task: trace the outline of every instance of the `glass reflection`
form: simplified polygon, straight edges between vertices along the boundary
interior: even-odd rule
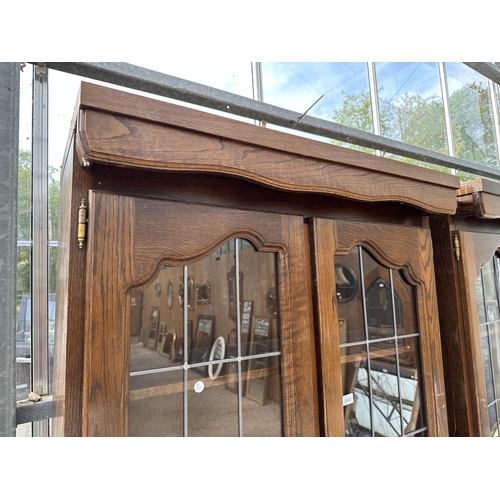
[[[493,116],[487,79],[462,63],[446,63],[447,83],[448,87],[455,153],[457,157],[494,168],[498,167],[497,149],[493,123]]]
[[[129,435],[129,436],[138,437],[159,437],[163,436],[178,437],[183,436],[183,371],[170,371],[170,372],[156,373],[137,376],[131,376],[130,381]]]
[[[425,418],[422,402],[422,389],[419,382],[421,373],[414,290],[405,280],[403,274],[382,266],[371,254],[361,247],[355,247],[345,256],[335,256],[335,267],[341,262],[359,277],[360,286],[355,296],[346,301],[344,293],[337,294],[337,306],[339,313],[339,332],[341,340],[341,355],[344,402],[345,436],[385,436],[426,435]],[[352,280],[344,279],[336,272],[336,284],[341,280],[347,288]],[[351,335],[351,325],[355,325],[356,331]],[[364,270],[359,276],[359,269]]]
[[[188,435],[195,437],[238,437],[238,399],[236,395],[226,389],[221,379],[216,380],[212,380],[208,377],[202,377],[196,376],[196,373],[190,370],[190,379],[193,381],[189,384],[188,391]],[[224,363],[224,371],[228,365]]]
[[[265,102],[287,109],[297,111],[298,116],[314,104],[307,114],[319,118],[331,121],[369,132],[373,132],[373,123],[369,87],[367,63],[359,62],[309,62],[305,63],[297,62],[262,62],[263,98]],[[307,137],[361,150],[372,152],[370,149],[297,132]],[[293,133],[293,129],[283,129],[289,133]]]
[[[130,326],[131,342],[130,357],[131,383],[130,430],[137,435],[178,435],[201,436],[282,435],[279,327],[279,314],[276,275],[276,256],[272,253],[257,252],[250,242],[238,239],[228,242],[207,258],[182,267],[163,266],[154,281],[145,290],[130,292]],[[174,413],[177,424],[168,426],[160,423]],[[148,408],[148,418],[144,421],[144,408]]]
[[[444,111],[437,63],[413,62],[388,62],[384,63],[376,63],[376,69],[381,129],[382,135],[410,144],[446,154],[448,153],[445,124]]]
[[[280,357],[278,290],[276,275],[276,254],[257,252],[254,247],[243,240],[239,258],[239,267],[244,278],[244,285],[242,289],[240,322],[241,356],[250,355],[250,360],[241,363],[242,378],[241,387],[244,396],[242,406],[243,436],[282,436]]]
[[[360,285],[359,247],[353,247],[347,256],[335,256],[335,273],[336,295],[339,323],[340,343],[342,344],[358,342],[366,340],[365,332],[363,306],[363,297]]]
[[[491,434],[498,437],[498,404],[500,400],[500,317],[498,281],[499,269],[499,258],[497,254],[481,270],[475,284],[478,309],[480,334],[487,400]]]

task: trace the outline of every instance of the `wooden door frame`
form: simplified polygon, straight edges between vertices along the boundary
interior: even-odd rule
[[[342,380],[340,366],[340,342],[337,309],[335,299],[334,255],[346,255],[352,247],[359,245],[370,251],[379,262],[394,269],[401,269],[416,287],[418,320],[420,332],[419,340],[428,432],[430,436],[448,436],[448,428],[436,293],[433,270],[431,237],[428,229],[312,218],[311,223],[311,253],[313,264],[315,295],[317,299],[315,314],[315,322],[318,333],[318,351],[321,355],[321,370],[320,374],[322,406],[322,424],[326,436],[344,436],[344,420],[342,402]],[[321,248],[330,248],[331,252],[324,252]],[[415,241],[415,246],[408,245],[408,241]]]
[[[312,325],[311,298],[303,295],[303,285],[310,270],[306,266],[307,246],[304,239],[303,221],[300,217],[205,206],[204,214],[222,213],[218,223],[221,236],[203,240],[203,223],[199,223],[196,242],[193,234],[185,243],[171,233],[180,225],[175,209],[194,227],[200,218],[200,205],[130,197],[91,190],[89,198],[89,234],[87,256],[86,307],[83,395],[83,416],[82,435],[87,436],[126,436],[128,429],[129,380],[129,336],[124,334],[130,305],[126,297],[127,291],[153,281],[161,264],[184,265],[209,255],[226,241],[236,237],[244,237],[253,242],[259,250],[276,252],[278,256],[282,365],[283,416],[285,436],[313,436],[319,434],[315,352]],[[158,220],[170,215],[170,225],[166,228],[165,223],[155,231],[153,241],[142,238],[148,232],[147,223],[152,229]],[[177,242],[176,250],[168,249],[169,235]],[[147,213],[142,209],[147,206],[156,208]]]

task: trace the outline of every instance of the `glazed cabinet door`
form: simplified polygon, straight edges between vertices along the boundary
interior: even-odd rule
[[[316,324],[319,338],[321,399],[323,432],[329,436],[442,436],[448,433],[443,375],[430,232],[423,228],[333,220],[312,219],[311,242],[316,298]]]
[[[465,367],[468,384],[466,385],[470,427],[470,434],[474,436],[499,436],[500,408],[500,235],[492,233],[475,233],[467,231],[456,231],[461,251],[461,258],[457,263],[459,289],[461,293],[463,326],[462,331],[463,353],[454,352],[452,361]]]
[[[303,220],[299,217],[134,197],[91,191],[89,197],[84,371],[82,433],[87,436],[309,436],[319,435],[319,426],[311,300],[307,288],[309,281],[308,252]]]

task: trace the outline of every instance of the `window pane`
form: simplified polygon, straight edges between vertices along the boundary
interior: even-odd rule
[[[135,376],[130,377],[129,436],[148,437],[156,437],[165,436],[178,437],[183,436],[183,371],[176,371]]]
[[[415,287],[409,284],[406,279],[403,272],[400,270],[397,272],[393,272],[393,281],[396,295],[401,302],[402,314],[402,322],[398,322],[398,335],[419,333],[417,314],[415,291]]]
[[[367,360],[367,349],[366,345],[360,345],[341,348],[341,354],[344,406],[345,435],[351,437],[371,436],[372,432],[370,401],[370,389],[368,379]]]
[[[281,389],[280,364],[281,356],[265,357],[248,361],[247,381],[245,387],[245,396],[242,401],[243,435],[247,437],[266,436],[278,437],[283,435],[282,420]]]
[[[437,63],[413,62],[392,62],[388,63],[376,63],[376,68],[381,128],[381,135],[410,144],[446,154],[448,153],[445,126],[444,112]]]
[[[373,426],[375,436],[384,436],[393,437],[402,435],[401,422],[401,407],[399,399],[398,376],[396,358],[395,342],[391,340],[377,343],[370,345],[370,377],[372,388],[373,418]]]
[[[340,345],[365,341],[366,339],[363,308],[363,297],[361,287],[361,282],[359,262],[359,247],[352,248],[348,255],[344,256],[335,256],[335,269],[336,297],[338,312],[340,340]]]
[[[201,437],[238,437],[238,400],[237,395],[226,389],[222,382],[222,378],[211,380],[209,376],[201,377],[192,370],[188,370],[191,382],[188,387],[188,436]],[[226,370],[228,364],[224,364],[222,370]]]
[[[488,336],[487,331],[487,325],[480,325],[482,353],[484,370],[485,378],[487,401],[488,404],[492,403],[495,398],[495,394],[493,373],[491,361],[490,350],[490,345]]]
[[[446,63],[447,80],[452,124],[455,153],[457,157],[494,168],[498,167],[497,155],[490,96],[486,78],[462,63]]]
[[[282,435],[279,321],[276,273],[276,254],[257,252],[252,244],[238,239],[229,241],[205,259],[180,267],[162,266],[155,280],[144,289],[130,293],[131,381],[130,430],[138,435],[182,435],[195,436]],[[167,425],[162,421],[175,417],[175,421]]]
[[[150,61],[141,61],[131,62],[131,64],[181,78],[212,87],[247,97],[252,97],[252,84],[251,63],[247,62],[172,62]]]
[[[492,325],[489,325],[488,327],[490,343],[491,363],[492,364],[493,376],[495,388],[495,399],[500,399],[500,322],[496,322]]]
[[[307,115],[331,121],[369,132],[373,132],[373,125],[367,66],[364,62],[312,62],[304,63],[296,62],[292,63],[284,62],[262,62],[263,100],[268,103],[290,110],[297,111],[297,117],[308,110]],[[324,138],[323,140],[339,145],[344,145],[342,142]],[[372,152],[371,149],[350,145],[345,146]],[[286,129],[289,134],[294,129]],[[300,134],[312,138],[310,135]]]
[[[494,403],[488,407],[488,413],[490,428],[491,436],[499,437],[498,421],[499,421],[497,410],[497,405]]]
[[[344,406],[345,436],[398,436],[425,433],[425,418],[423,407],[419,345],[416,316],[415,288],[408,284],[400,271],[396,272],[380,264],[362,247],[352,249],[346,257],[335,256],[336,275],[337,291],[337,306],[339,313],[339,331],[341,342],[341,354]],[[344,279],[345,273],[359,273],[360,266],[356,262],[357,257],[361,263],[363,271],[360,280],[360,290],[355,301],[353,293],[346,293],[353,279]],[[358,330],[354,336],[350,336],[350,325],[357,325]],[[337,268],[341,262],[343,266],[340,273]],[[366,312],[366,328],[363,319]],[[352,344],[347,346],[345,338]],[[364,336],[365,329],[369,337]]]
[[[401,391],[405,432],[407,434],[423,428],[425,425],[425,409],[423,403],[423,390],[422,383],[419,338],[414,336],[398,340],[399,367],[400,371]]]
[[[239,240],[242,244],[239,256],[242,309],[241,318],[242,356],[246,353],[254,358],[242,363],[242,368],[245,378],[243,386],[242,416],[244,436],[282,436],[281,397],[281,385],[280,370],[281,358],[278,354],[280,349],[279,320],[276,255],[272,253],[259,252],[250,244],[245,244],[245,240]],[[248,348],[244,346],[246,337],[248,342]],[[272,353],[277,353],[272,356],[265,356]]]

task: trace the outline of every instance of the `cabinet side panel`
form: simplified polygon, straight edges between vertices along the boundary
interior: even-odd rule
[[[83,338],[85,283],[85,266],[86,248],[79,249],[77,238],[78,210],[81,200],[87,198],[91,180],[89,172],[81,169],[71,146],[62,172],[61,183],[58,252],[55,349],[54,360],[54,378],[53,391],[55,403],[55,417],[53,421],[53,436],[81,436],[81,427],[82,375],[83,367]]]

